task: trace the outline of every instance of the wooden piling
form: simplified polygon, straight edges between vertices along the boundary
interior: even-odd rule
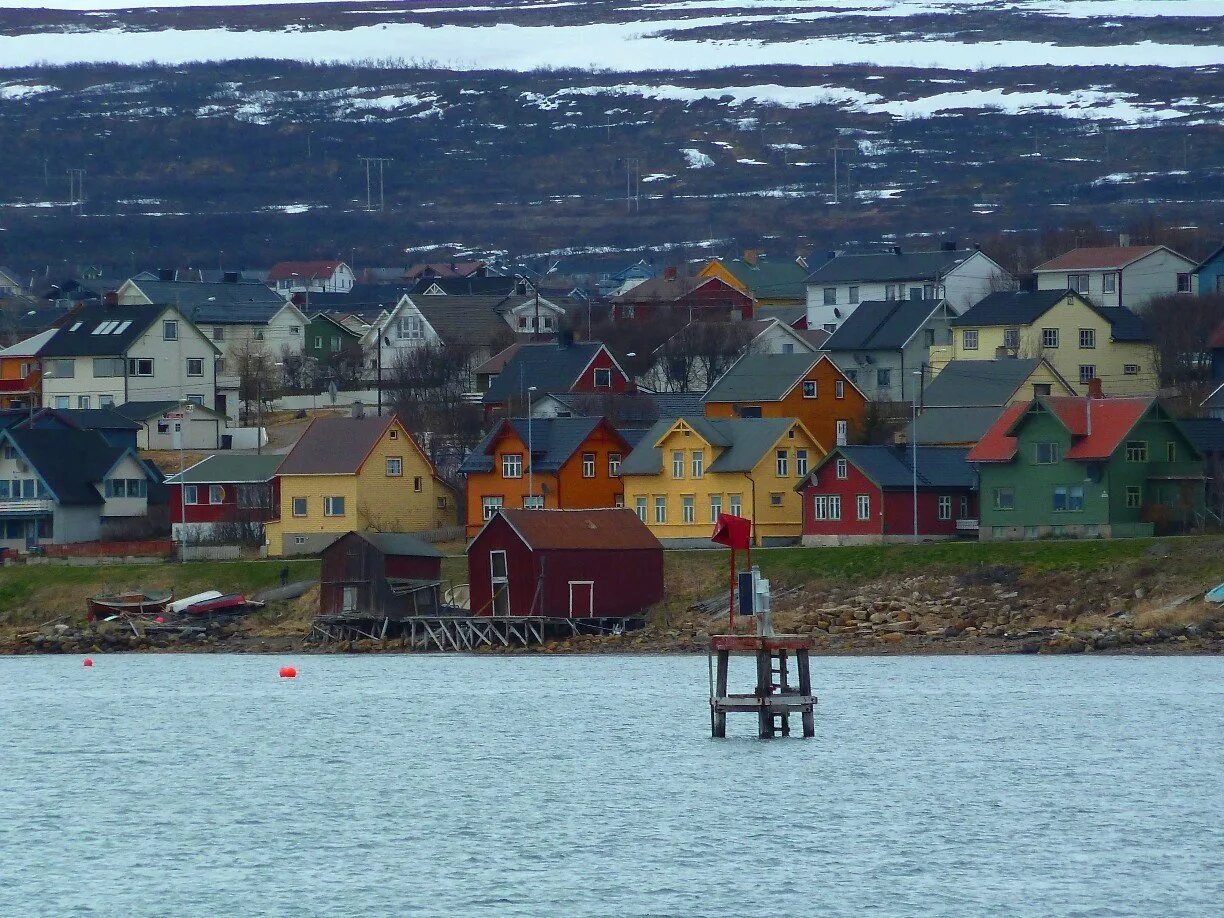
[[[801,714],[803,737],[814,737],[814,709],[818,699],[811,693],[809,639],[794,635],[717,635],[711,639],[711,652],[716,662],[710,702],[712,737],[726,737],[726,713],[736,711],[757,712],[758,736],[763,739],[790,735],[790,714]],[[728,691],[729,664],[732,653],[753,656],[756,664],[756,685],[753,694],[735,694]],[[797,689],[791,681],[789,668],[792,657],[796,665],[798,680]]]

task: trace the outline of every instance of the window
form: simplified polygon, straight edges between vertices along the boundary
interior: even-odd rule
[[[528,325],[528,319],[524,316],[520,316],[517,321],[518,321],[518,327],[523,330],[527,329]]]
[[[936,293],[936,289],[934,285],[929,284],[923,286],[922,295],[924,299],[933,299]]]
[[[157,423],[157,434],[168,434],[170,430],[169,422],[164,420],[159,420]]]
[[[612,373],[611,369],[605,368],[596,368],[594,371],[594,386],[597,388],[611,388],[612,382]]]
[[[1136,509],[1141,507],[1142,499],[1140,486],[1127,486],[1125,490],[1125,506],[1129,509]]]
[[[295,335],[301,334],[301,327],[295,325],[290,327],[290,334]]]
[[[423,479],[420,475],[413,478],[413,491],[419,493],[423,491]]]
[[[1050,396],[1052,393],[1052,388],[1051,384],[1045,383],[1035,383],[1033,386],[1033,397],[1046,396]]]
[[[836,331],[837,327],[836,323],[824,323],[822,326],[823,330],[831,334]]]
[[[770,495],[770,503],[772,507],[781,507],[783,504],[783,495],[778,492],[772,492]]]
[[[673,451],[672,456],[672,472],[673,478],[680,479],[684,478],[684,471],[685,461],[683,451]]]
[[[964,350],[977,350],[979,346],[979,331],[976,329],[967,329],[962,333],[963,345]]]
[[[594,478],[596,474],[596,454],[592,452],[586,452],[582,454],[582,474],[584,478]]]
[[[1054,488],[1052,505],[1055,512],[1068,512],[1081,511],[1083,507],[1083,486],[1058,486]]]
[[[1176,443],[1172,441],[1168,441],[1166,444],[1166,462],[1173,463],[1177,461],[1177,452]]]
[[[744,405],[739,407],[738,411],[740,418],[762,418],[762,410],[759,405],[753,406]]]
[[[647,523],[647,498],[645,497],[639,496],[635,498],[635,506],[636,512],[639,518],[643,523]]]
[[[153,359],[145,358],[133,358],[128,360],[128,375],[134,377],[152,377],[154,374],[154,363]]]
[[[850,286],[848,289],[848,302],[851,304],[855,304],[859,303],[859,286]]]
[[[709,497],[710,509],[710,515],[709,520],[712,524],[717,522],[718,518],[722,511],[722,495],[715,494]]]
[[[500,496],[484,496],[482,499],[482,516],[484,521],[489,521],[503,505],[503,498]]]
[[[898,287],[894,285],[890,284],[886,286],[886,300],[896,300],[898,297]]]
[[[1177,293],[1189,293],[1191,290],[1191,274],[1179,272],[1177,275]]]
[[[340,496],[328,496],[324,498],[324,515],[328,517],[334,517],[345,515],[344,497]]]
[[[1135,364],[1124,364],[1124,375],[1139,375],[1139,365]]]
[[[776,473],[778,477],[786,477],[788,474],[788,450],[776,450]]]
[[[340,351],[340,336],[333,336],[331,339],[331,351]]]
[[[54,407],[58,409],[68,409],[70,406],[68,396],[56,396],[54,401],[55,401]]]
[[[511,454],[503,454],[502,459],[502,478],[517,479],[522,477],[523,469],[523,455],[518,453]]]
[[[993,506],[995,510],[1002,511],[1010,511],[1015,509],[1014,489],[1010,487],[993,488]]]
[[[1148,458],[1146,441],[1127,441],[1125,448],[1125,456],[1127,461],[1134,462],[1146,462]]]
[[[1102,288],[1104,293],[1116,293],[1117,277],[1116,273],[1105,273],[1102,277]]]
[[[951,496],[945,495],[938,496],[938,503],[937,518],[942,521],[947,521],[952,519],[952,501]]]
[[[742,516],[742,496],[738,494],[733,494],[729,496],[729,513],[734,516]]]
[[[96,378],[111,378],[124,376],[125,362],[123,358],[93,358],[93,376]]]
[[[1035,444],[1035,462],[1038,464],[1053,464],[1058,462],[1059,458],[1058,444],[1051,442],[1039,442]]]
[[[398,440],[398,430],[393,427],[388,432],[390,440]]]
[[[923,287],[909,287],[909,299],[912,301],[918,301],[923,299]]]
[[[203,406],[204,402],[204,394],[186,394],[186,401],[191,404],[196,405]]]
[[[1079,365],[1079,382],[1082,384],[1087,384],[1096,377],[1096,370],[1095,365]]]
[[[795,353],[794,346],[793,342],[787,342],[782,344],[782,353],[787,354],[791,354]]]
[[[682,496],[682,519],[684,523],[690,524],[695,522],[695,497],[691,495]]]
[[[813,519],[821,521],[825,520],[829,518],[829,498],[825,495],[814,495],[812,505]]]
[[[1059,329],[1055,328],[1044,328],[1042,331],[1042,346],[1045,348],[1059,348]]]
[[[385,475],[388,477],[401,477],[403,472],[403,462],[402,457],[387,457],[385,461]]]
[[[292,500],[292,516],[297,517],[303,517],[307,516],[307,510],[308,506],[306,497],[294,497]]]
[[[805,380],[803,383],[803,397],[809,399],[817,398],[817,382],[813,380]]]
[[[522,503],[523,509],[532,510],[541,510],[545,508],[545,498],[541,495],[533,495],[531,496],[524,496]]]
[[[178,320],[165,320],[163,323],[163,340],[170,341],[177,341],[179,336],[178,333]]]
[[[871,515],[870,508],[870,496],[865,494],[856,495],[856,518],[860,521],[865,521],[869,520]]]
[[[1094,329],[1088,328],[1081,328],[1079,331],[1079,347],[1082,349],[1095,349],[1096,345],[1096,334]]]
[[[183,485],[183,503],[189,505],[194,505],[198,504],[198,487],[195,485]],[[296,500],[295,503],[295,515],[299,515],[296,512]]]
[[[622,455],[619,453],[608,453],[608,477],[615,478],[620,476],[620,472],[622,460]]]
[[[839,480],[845,480],[848,476],[848,461],[844,458],[838,458],[836,461],[836,478]]]
[[[71,359],[54,359],[45,361],[45,376],[52,378],[74,378],[75,374],[75,361]]]
[[[314,349],[321,350],[323,346],[323,338],[320,336],[316,336],[314,339]]]
[[[823,294],[823,305],[829,306],[836,305],[837,301],[837,287],[825,287],[822,292]]]
[[[91,397],[87,395],[83,395],[77,397],[77,409],[90,409],[91,405]]]
[[[666,497],[658,495],[655,499],[655,524],[665,524],[667,520],[667,516]]]
[[[701,450],[695,450],[692,454],[692,478],[702,478],[704,474],[704,452]]]
[[[1081,294],[1087,294],[1090,289],[1090,275],[1086,273],[1067,274],[1067,288]]]
[[[192,377],[203,377],[203,360],[199,358],[189,358],[186,362],[186,368],[187,376]]]
[[[1016,350],[1020,347],[1019,328],[1005,328],[1003,337],[1004,343],[1004,347],[1009,350]]]
[[[797,449],[795,459],[796,475],[801,478],[808,474],[808,454],[806,449]]]
[[[114,396],[110,395],[99,395],[99,407],[104,408],[109,408],[114,406],[115,402]]]
[[[877,388],[889,388],[891,381],[891,369],[877,369]]]
[[[848,420],[838,418],[835,422],[835,430],[836,446],[842,446],[848,445]]]
[[[969,498],[965,495],[960,496],[959,506],[960,518],[965,519],[969,518]]]
[[[842,499],[840,495],[830,495],[828,505],[828,514],[830,520],[839,521],[842,517]]]
[[[214,326],[212,329],[212,337],[213,341],[225,341],[225,331],[223,326]]]
[[[209,503],[216,505],[225,504],[225,492],[224,485],[214,484],[209,486]]]
[[[410,314],[401,316],[399,321],[398,338],[406,340],[420,340],[424,338],[424,326],[420,315]]]
[[[844,399],[844,380],[835,380],[834,385],[835,399]]]

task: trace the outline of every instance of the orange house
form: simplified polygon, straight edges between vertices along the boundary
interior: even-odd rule
[[[624,436],[603,417],[515,419],[501,419],[465,459],[459,469],[467,476],[466,529],[468,537],[475,536],[498,509],[593,509],[623,506],[623,487],[619,467],[632,448]]]
[[[798,418],[824,450],[853,442],[862,431],[868,399],[826,355],[811,353],[788,354],[748,354],[742,357],[712,385],[703,398],[706,416],[712,418]]]
[[[0,351],[0,409],[23,408],[41,404],[41,369],[38,355],[40,350],[58,329],[49,329]]]

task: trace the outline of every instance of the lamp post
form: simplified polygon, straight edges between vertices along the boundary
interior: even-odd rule
[[[911,445],[912,485],[913,520],[912,542],[917,543],[919,539],[918,510],[917,438],[916,430],[917,410],[917,382],[915,383],[915,391],[911,394],[912,418],[910,435]],[[918,370],[913,373],[921,381],[923,370]]]
[[[528,449],[528,473],[529,479],[528,502],[534,510],[534,474],[533,453],[532,395],[538,388],[534,386],[527,388],[527,395]]]

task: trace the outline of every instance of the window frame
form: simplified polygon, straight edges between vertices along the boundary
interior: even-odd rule
[[[346,515],[345,508],[345,497],[340,495],[324,496],[324,516],[334,518],[343,517]],[[339,506],[339,512],[336,511],[337,501]]]
[[[789,449],[777,449],[775,452],[775,472],[777,477],[784,478],[789,476]]]
[[[992,506],[995,511],[1002,512],[1012,512],[1016,509],[1015,500],[1015,488],[1008,486],[1002,486],[993,488],[992,495]],[[1002,499],[1006,497],[1006,502]]]
[[[199,500],[198,485],[194,484],[184,484],[182,487],[182,503],[187,506],[195,506],[199,504]]]
[[[582,469],[582,477],[585,479],[592,479],[596,477],[597,455],[595,452],[584,452],[581,459]]]
[[[978,351],[980,342],[979,333],[979,329],[964,329],[962,332],[962,349]]]
[[[952,499],[951,495],[939,495],[937,502],[937,519],[940,521],[950,521],[952,518]]]
[[[1079,349],[1096,349],[1096,330],[1092,328],[1079,328]]]
[[[656,525],[667,525],[667,505],[666,496],[655,495],[654,500],[654,520]]]
[[[685,477],[685,458],[683,450],[672,450],[672,478],[679,480]]]
[[[1079,381],[1080,385],[1086,385],[1096,378],[1096,365],[1078,365]]]
[[[608,389],[612,388],[612,368],[594,368],[593,373],[593,386],[597,389]],[[601,373],[606,381],[601,382]]]
[[[693,450],[691,454],[691,477],[694,479],[700,479],[704,477],[704,450]]]
[[[814,399],[818,398],[818,385],[816,380],[804,380],[802,384],[802,390],[803,398],[808,399]]]
[[[162,322],[163,341],[179,341],[179,322],[175,319],[167,319]]]
[[[1125,451],[1124,455],[1127,462],[1141,462],[1146,463],[1148,460],[1148,446],[1146,440],[1127,440],[1125,443]]]
[[[295,518],[303,518],[308,516],[308,498],[304,496],[299,496],[295,497],[291,497],[291,516]],[[301,510],[298,509],[300,502]]]
[[[504,453],[501,457],[501,477],[504,479],[522,479],[524,470],[523,453]]]
[[[623,459],[622,454],[618,452],[609,452],[607,458],[608,476],[611,478],[619,478],[621,474],[621,466]]]
[[[835,462],[835,478],[838,480],[848,480],[848,460],[844,457],[838,457]]]
[[[1041,340],[1043,349],[1058,349],[1060,345],[1060,329],[1056,327],[1051,328],[1041,328]]]
[[[504,497],[500,495],[482,495],[481,499],[482,515],[483,521],[488,522],[504,505]]]
[[[403,457],[399,456],[389,456],[385,458],[385,477],[403,477]],[[393,462],[395,465],[393,470]]]
[[[696,521],[695,508],[695,495],[682,495],[682,523],[687,524],[694,524]]]
[[[871,521],[871,503],[870,494],[856,494],[856,521],[863,522]]]

